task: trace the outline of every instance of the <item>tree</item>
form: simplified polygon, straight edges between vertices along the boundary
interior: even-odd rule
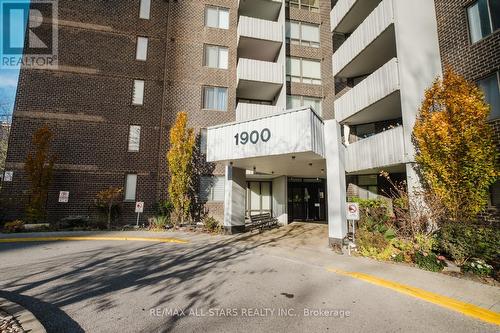
[[[107,217],[107,228],[110,229],[111,225],[111,221],[113,208],[117,206],[121,198],[122,193],[124,188],[118,187],[111,187],[101,191],[96,195],[96,206],[106,211]]]
[[[36,131],[33,137],[33,143],[35,147],[35,152],[34,156],[30,153],[26,160],[25,167],[25,171],[30,182],[30,197],[26,212],[26,216],[29,221],[45,221],[46,217],[46,203],[48,194],[48,190],[52,179],[54,163],[56,159],[54,155],[49,155],[50,145],[53,137],[52,133],[46,125]]]
[[[174,207],[174,213],[177,218],[180,218],[183,224],[189,212],[191,204],[190,191],[192,183],[193,156],[195,145],[195,137],[193,128],[187,128],[187,114],[184,112],[180,112],[173,126],[170,131],[170,148],[167,154],[167,160],[170,173],[170,181],[168,187],[168,191],[170,199]]]
[[[447,68],[442,79],[436,79],[431,88],[427,90],[413,132],[417,151],[416,162],[425,184],[435,193],[446,208],[451,220],[467,220],[475,218],[480,211],[484,208],[488,200],[488,188],[495,180],[498,175],[496,164],[496,151],[492,138],[492,130],[487,121],[490,110],[489,106],[485,103],[483,94],[477,86],[467,81],[451,69]]]

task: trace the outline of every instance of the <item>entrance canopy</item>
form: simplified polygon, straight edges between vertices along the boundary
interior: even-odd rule
[[[265,117],[239,122],[224,124],[207,128],[207,162],[217,162],[239,168],[266,174],[311,177],[325,177],[325,144],[322,119],[310,108],[301,108]]]

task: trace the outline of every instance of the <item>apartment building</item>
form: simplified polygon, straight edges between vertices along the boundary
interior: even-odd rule
[[[121,223],[134,222],[134,201],[145,201],[145,216],[153,214],[155,203],[165,198],[168,179],[165,157],[168,146],[168,132],[178,112],[185,111],[199,136],[200,154],[197,158],[196,201],[205,211],[222,221],[227,232],[241,232],[249,215],[269,212],[283,224],[298,220],[328,222],[330,244],[340,244],[347,233],[345,206],[348,197],[388,197],[388,186],[379,174],[384,169],[396,180],[407,180],[410,193],[420,186],[413,168],[414,150],[411,139],[412,128],[425,90],[442,71],[443,65],[452,64],[481,85],[496,71],[498,80],[498,31],[493,22],[495,8],[489,1],[490,34],[484,37],[483,23],[472,32],[476,42],[470,40],[467,16],[483,18],[484,11],[471,11],[477,1],[482,7],[486,0],[457,2],[449,0],[226,0],[180,1],[140,0],[119,4],[90,0],[59,4],[60,51],[59,68],[43,70],[22,69],[15,109],[6,170],[14,171],[13,181],[2,187],[2,194],[26,201],[27,182],[21,166],[30,148],[30,135],[45,123],[54,131],[53,151],[58,158],[47,204],[50,219],[91,214],[96,192],[109,186],[124,186],[125,192]],[[9,210],[10,218],[22,216],[22,204]],[[69,191],[69,202],[58,202],[59,191]],[[493,106],[499,104],[493,88],[488,96]],[[455,30],[459,24],[462,36],[456,39]],[[477,70],[478,62],[488,62],[482,70]],[[492,124],[498,129],[498,118],[492,115]]]
[[[493,0],[459,0],[455,1],[435,0],[441,58],[443,66],[449,65],[470,81],[476,82],[485,94],[485,99],[491,105],[490,123],[494,131],[494,140],[500,154],[500,34],[500,2]],[[490,205],[485,218],[492,221],[500,222],[500,182],[497,182],[490,190]]]

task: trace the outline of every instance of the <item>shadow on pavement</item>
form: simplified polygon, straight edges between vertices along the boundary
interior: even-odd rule
[[[80,325],[58,307],[35,298],[13,292],[2,290],[0,290],[0,297],[7,299],[20,305],[32,312],[42,325],[46,328],[47,332],[70,332],[75,333],[84,332]]]

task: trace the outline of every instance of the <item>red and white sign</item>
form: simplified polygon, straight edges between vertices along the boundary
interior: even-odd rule
[[[59,196],[59,203],[68,203],[69,201],[69,191],[60,191]]]
[[[15,172],[11,171],[5,171],[4,176],[4,181],[7,182],[12,182],[13,178],[13,173]]]
[[[137,213],[143,213],[144,209],[144,202],[136,202],[135,211]]]
[[[359,204],[357,203],[348,202],[346,206],[346,216],[347,220],[359,220],[360,218],[359,208]]]

